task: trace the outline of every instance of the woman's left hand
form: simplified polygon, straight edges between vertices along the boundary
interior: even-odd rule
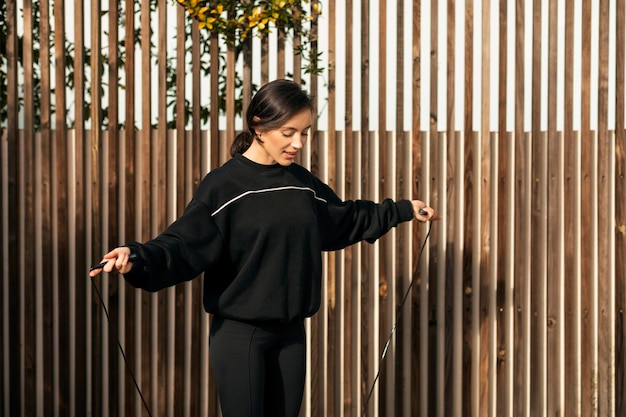
[[[417,220],[421,222],[433,221],[437,221],[442,219],[442,217],[435,214],[435,212],[433,208],[426,205],[423,201],[419,200],[413,200],[411,202],[413,206],[414,215]]]

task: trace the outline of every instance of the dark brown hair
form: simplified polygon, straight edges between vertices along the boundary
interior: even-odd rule
[[[231,156],[240,153],[244,153],[250,146],[255,137],[258,141],[257,131],[267,131],[279,128],[288,120],[305,109],[313,110],[312,99],[298,84],[291,80],[279,79],[266,84],[255,94],[250,103],[246,112],[246,120],[247,128],[236,137],[230,149]]]

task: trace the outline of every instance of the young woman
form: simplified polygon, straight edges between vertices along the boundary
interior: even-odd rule
[[[416,219],[420,221],[436,220],[433,209],[420,200],[385,201],[380,204],[365,200],[343,201],[326,185],[304,168],[293,162],[306,142],[312,119],[312,101],[296,82],[278,80],[263,86],[253,98],[246,114],[247,129],[236,138],[231,149],[232,159],[206,175],[182,216],[157,237],[143,244],[132,242],[111,251],[103,257],[104,266],[91,272],[91,276],[116,270],[132,285],[150,291],[156,291],[193,278],[204,272],[204,309],[213,315],[210,333],[210,356],[224,417],[296,417],[301,405],[305,379],[305,346],[304,319],[317,312],[321,299],[322,251],[337,250],[363,240],[373,242],[399,223]]]

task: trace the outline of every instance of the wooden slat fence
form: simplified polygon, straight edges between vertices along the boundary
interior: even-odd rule
[[[130,2],[7,0],[1,68],[6,78],[0,148],[2,317],[0,414],[8,416],[147,416],[130,374],[135,374],[153,416],[216,416],[221,414],[209,365],[208,334],[210,318],[201,307],[202,279],[154,294],[133,290],[120,276],[102,276],[94,281],[110,313],[110,325],[86,271],[108,249],[131,240],[148,240],[180,215],[204,174],[228,160],[228,145],[241,125],[234,98],[241,97],[244,109],[258,84],[286,76],[302,82],[319,99],[314,134],[298,160],[347,199],[420,198],[432,204],[443,216],[426,240],[429,225],[403,224],[374,245],[362,244],[324,256],[324,298],[320,312],[308,321],[308,371],[302,416],[625,416],[626,342],[626,170],[625,92],[626,5],[624,0],[468,0],[464,1],[398,0],[326,0],[318,17],[310,1],[304,4],[316,18],[309,25],[324,71],[317,77],[300,69],[308,63],[295,49],[311,43],[277,27],[267,39],[249,39],[240,56],[218,36],[199,29],[182,7],[163,0]],[[381,365],[380,377],[368,401],[369,390]],[[126,352],[128,364],[117,349],[118,340]]]

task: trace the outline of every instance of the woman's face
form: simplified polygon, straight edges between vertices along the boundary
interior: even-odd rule
[[[276,129],[267,131],[255,130],[260,140],[254,140],[249,148],[244,154],[247,158],[257,163],[267,165],[279,164],[283,166],[287,166],[294,162],[297,154],[304,146],[308,137],[308,132],[311,126],[312,116],[310,109],[305,109],[288,120],[280,127]]]

